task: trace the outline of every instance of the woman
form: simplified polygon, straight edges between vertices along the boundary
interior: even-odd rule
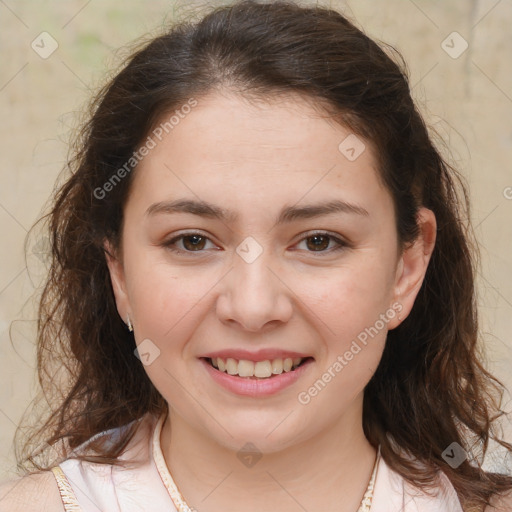
[[[23,460],[41,471],[4,485],[6,510],[97,510],[300,511],[439,511],[510,510],[511,476],[483,472],[474,453],[485,454],[490,438],[512,451],[492,430],[502,389],[478,359],[473,257],[468,227],[462,222],[465,186],[436,150],[412,100],[405,74],[387,53],[336,11],[281,2],[267,4],[245,1],[214,10],[198,22],[178,25],[137,52],[98,96],[70,167],[73,173],[59,191],[49,215],[53,254],[51,271],[41,301],[38,354],[40,372],[46,385],[67,383],[62,400],[35,436],[47,443],[44,463],[32,452]],[[66,368],[46,382],[50,367]]]

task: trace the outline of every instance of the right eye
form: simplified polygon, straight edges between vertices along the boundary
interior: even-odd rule
[[[185,233],[175,237],[161,244],[168,249],[174,252],[181,253],[204,252],[205,246],[208,241],[210,241],[209,238],[200,233],[196,232],[192,232],[188,233]],[[176,247],[176,243],[181,242],[183,248]]]

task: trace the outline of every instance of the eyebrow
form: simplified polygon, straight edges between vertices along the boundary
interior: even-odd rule
[[[198,201],[189,199],[179,199],[170,201],[164,201],[152,204],[146,211],[145,215],[150,216],[158,214],[187,213],[209,218],[221,220],[225,222],[236,222],[239,218],[238,214],[234,212],[202,200]],[[276,224],[288,223],[296,220],[314,218],[325,215],[337,213],[346,213],[364,216],[369,216],[369,212],[364,208],[360,206],[340,200],[333,200],[325,203],[312,204],[301,206],[287,206],[282,209],[277,219]]]

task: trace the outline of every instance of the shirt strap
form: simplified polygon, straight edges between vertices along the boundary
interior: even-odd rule
[[[66,476],[59,465],[51,468],[57,483],[64,508],[66,512],[83,512],[78,502],[74,492]]]

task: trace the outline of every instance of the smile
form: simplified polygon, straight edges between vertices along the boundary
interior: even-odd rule
[[[264,359],[253,361],[246,359],[236,359],[232,357],[225,357],[214,356],[199,358],[208,375],[217,385],[234,394],[255,398],[264,398],[277,393],[292,385],[310,370],[314,361],[314,357],[291,357]]]
[[[310,358],[294,357],[296,358],[282,358],[270,359],[259,361],[252,361],[243,359],[239,360],[232,358],[225,358],[215,357],[207,359],[212,366],[220,371],[233,376],[237,376],[246,378],[263,379],[269,378],[287,372],[293,371]]]

